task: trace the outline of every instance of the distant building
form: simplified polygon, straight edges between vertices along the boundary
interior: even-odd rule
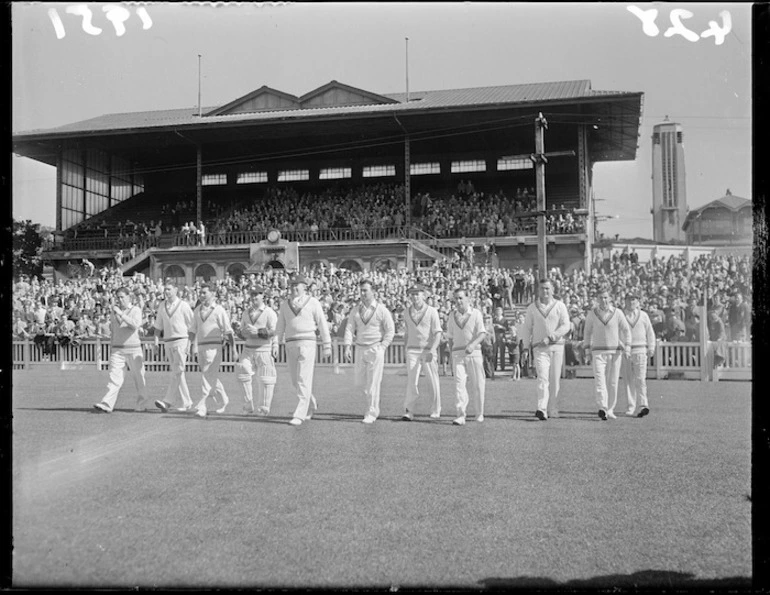
[[[689,212],[681,229],[686,235],[687,243],[691,245],[734,245],[752,244],[753,240],[752,223],[752,200],[732,195],[728,188],[725,196],[715,200],[698,209]]]
[[[665,123],[654,125],[652,139],[652,185],[653,203],[651,211],[653,218],[653,238],[657,243],[684,242],[685,238],[682,228],[687,212],[683,139],[682,127],[677,123],[669,122],[666,115]]]

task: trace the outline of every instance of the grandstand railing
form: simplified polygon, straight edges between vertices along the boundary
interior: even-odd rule
[[[399,239],[415,239],[425,241],[432,247],[449,248],[450,246],[441,244],[444,239],[459,238],[465,235],[458,231],[442,230],[438,236],[435,229],[429,231],[419,226],[400,226],[382,227],[374,226],[356,229],[347,228],[280,230],[283,238],[293,242],[306,242],[372,241]],[[135,242],[139,251],[152,247],[174,246],[195,247],[201,245],[196,234],[185,234],[180,232],[175,234],[165,233],[159,238],[152,235],[140,236],[111,234],[106,237],[96,236],[77,238],[60,238],[46,241],[43,247],[45,251],[116,250],[129,249]],[[220,232],[207,229],[205,245],[241,245],[257,243],[266,239],[269,229]],[[526,214],[515,218],[516,227],[503,234],[491,233],[481,233],[489,237],[507,237],[519,235],[537,235],[537,215]],[[548,223],[546,231],[548,235],[566,235],[585,232],[583,216],[577,216],[569,229],[560,229]]]
[[[660,379],[675,378],[697,379],[710,381],[727,380],[752,380],[751,342],[727,343],[727,360],[724,367],[715,369],[713,365],[713,353],[717,343],[707,342],[705,355],[701,343],[675,343],[659,342],[655,354],[648,360],[648,378]],[[51,346],[49,354],[44,346],[29,340],[14,340],[12,344],[13,370],[28,370],[44,365],[56,365],[62,369],[90,367],[100,370],[107,370],[110,356],[110,345],[107,339],[89,339],[76,344]],[[146,371],[169,371],[164,344],[160,344],[157,351],[152,349],[153,341],[144,341],[143,346]],[[331,359],[322,358],[322,345],[317,346],[317,364],[321,366],[337,366],[344,367],[353,365],[344,361],[344,348],[340,340],[334,339]],[[388,348],[385,355],[385,366],[405,366],[405,348],[402,340],[397,339]],[[224,346],[222,368],[223,372],[234,372],[237,359],[243,347],[243,342],[237,341],[235,354],[228,344]],[[565,366],[565,370],[570,370],[578,377],[593,377],[591,365]],[[193,349],[187,363],[187,371],[199,371]],[[286,364],[285,348],[282,344],[279,348],[277,364]],[[356,356],[353,349],[354,362]]]

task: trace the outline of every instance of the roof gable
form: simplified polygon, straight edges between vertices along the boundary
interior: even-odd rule
[[[328,83],[300,97],[299,100],[302,108],[339,107],[345,106],[399,103],[394,99],[357,88],[333,80]]]
[[[205,114],[207,116],[247,113],[275,110],[297,109],[300,108],[299,100],[296,96],[265,86],[263,86],[258,89],[248,94],[236,99],[229,103]]]

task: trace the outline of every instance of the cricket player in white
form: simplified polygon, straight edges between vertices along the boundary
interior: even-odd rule
[[[563,302],[553,298],[553,284],[546,279],[540,279],[538,290],[538,296],[527,308],[522,330],[523,348],[528,349],[532,345],[535,368],[537,372],[537,404],[536,417],[544,422],[549,417],[559,417],[558,402],[561,374],[564,358],[564,337],[571,329],[568,310]]]
[[[485,377],[481,349],[480,345],[487,333],[481,312],[470,305],[470,299],[464,289],[457,289],[454,293],[455,308],[450,314],[447,326],[447,336],[451,352],[454,371],[457,417],[452,423],[456,425],[464,425],[470,392],[476,415],[476,421],[484,422]]]
[[[144,411],[147,400],[144,360],[138,331],[142,324],[142,313],[139,307],[131,304],[131,298],[129,290],[121,286],[115,293],[117,303],[113,308],[110,319],[111,327],[111,348],[109,364],[109,378],[107,392],[100,402],[94,405],[95,409],[108,413],[113,411],[118,394],[124,382],[124,369],[127,368],[134,381],[138,394],[135,411]]]
[[[622,355],[630,356],[631,340],[629,325],[622,311],[611,306],[608,290],[601,290],[598,296],[599,307],[590,310],[586,318],[583,344],[585,349],[591,353],[595,381],[596,401],[599,408],[598,415],[602,420],[617,419],[614,411],[617,401],[619,375]]]
[[[332,354],[329,326],[319,301],[307,293],[308,280],[302,275],[293,275],[290,279],[290,296],[280,305],[276,333],[279,342],[285,342],[287,363],[292,384],[298,396],[299,402],[289,423],[295,427],[312,418],[312,414],[307,414],[312,401],[314,410],[318,408],[312,393],[313,377],[316,354],[316,331],[319,332],[323,348],[323,357],[330,358]]]
[[[407,309],[404,342],[406,348],[407,388],[402,421],[412,421],[414,414],[414,407],[420,395],[418,386],[421,370],[425,369],[431,392],[431,419],[440,419],[441,405],[437,349],[442,336],[442,327],[437,308],[428,305],[425,301],[426,289],[423,285],[417,285],[408,290],[411,304]]]
[[[221,406],[216,413],[224,413],[229,400],[219,376],[219,370],[222,360],[222,345],[225,340],[230,344],[231,354],[235,349],[234,334],[229,316],[225,309],[215,301],[215,294],[211,285],[203,284],[200,289],[200,303],[193,312],[193,320],[189,333],[190,344],[197,343],[197,359],[202,375],[202,395],[196,407],[196,416],[204,418],[208,415],[206,403],[213,390]]]
[[[164,285],[164,293],[165,299],[158,308],[154,325],[155,330],[162,332],[166,355],[169,361],[172,375],[164,400],[156,400],[155,405],[165,413],[172,408],[179,396],[182,402],[182,407],[176,407],[177,411],[190,411],[193,406],[185,376],[185,368],[190,346],[189,339],[189,330],[193,320],[193,312],[189,305],[183,300],[179,298],[176,283],[172,280],[167,280]],[[156,352],[159,344],[159,336],[156,332],[154,339],[154,348]]]
[[[639,296],[632,294],[626,295],[624,313],[630,329],[631,337],[631,351],[630,356],[623,356],[621,367],[622,379],[620,385],[620,392],[627,397],[628,406],[625,414],[631,417],[635,415],[638,399],[641,406],[637,417],[643,417],[649,414],[650,410],[648,401],[646,380],[648,359],[655,354],[656,338],[648,314],[640,309]]]
[[[275,364],[278,354],[278,345],[276,331],[278,316],[274,310],[264,302],[264,288],[255,285],[250,291],[250,301],[242,316],[240,330],[246,342],[241,354],[236,370],[237,378],[243,388],[244,402],[243,412],[248,415],[254,412],[252,376],[257,376],[257,411],[260,415],[267,416],[271,407],[277,375]]]
[[[362,421],[366,424],[373,424],[380,412],[380,394],[385,354],[395,335],[395,327],[391,313],[383,304],[377,302],[371,281],[365,279],[360,282],[361,304],[351,309],[344,333],[344,356],[348,363],[352,361],[352,346],[354,339],[356,344],[355,379],[356,390],[362,393],[367,403],[366,413]]]

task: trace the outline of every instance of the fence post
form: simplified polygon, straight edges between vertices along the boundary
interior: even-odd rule
[[[656,345],[655,361],[656,375],[656,379],[662,379],[662,353],[663,349],[660,341]]]

